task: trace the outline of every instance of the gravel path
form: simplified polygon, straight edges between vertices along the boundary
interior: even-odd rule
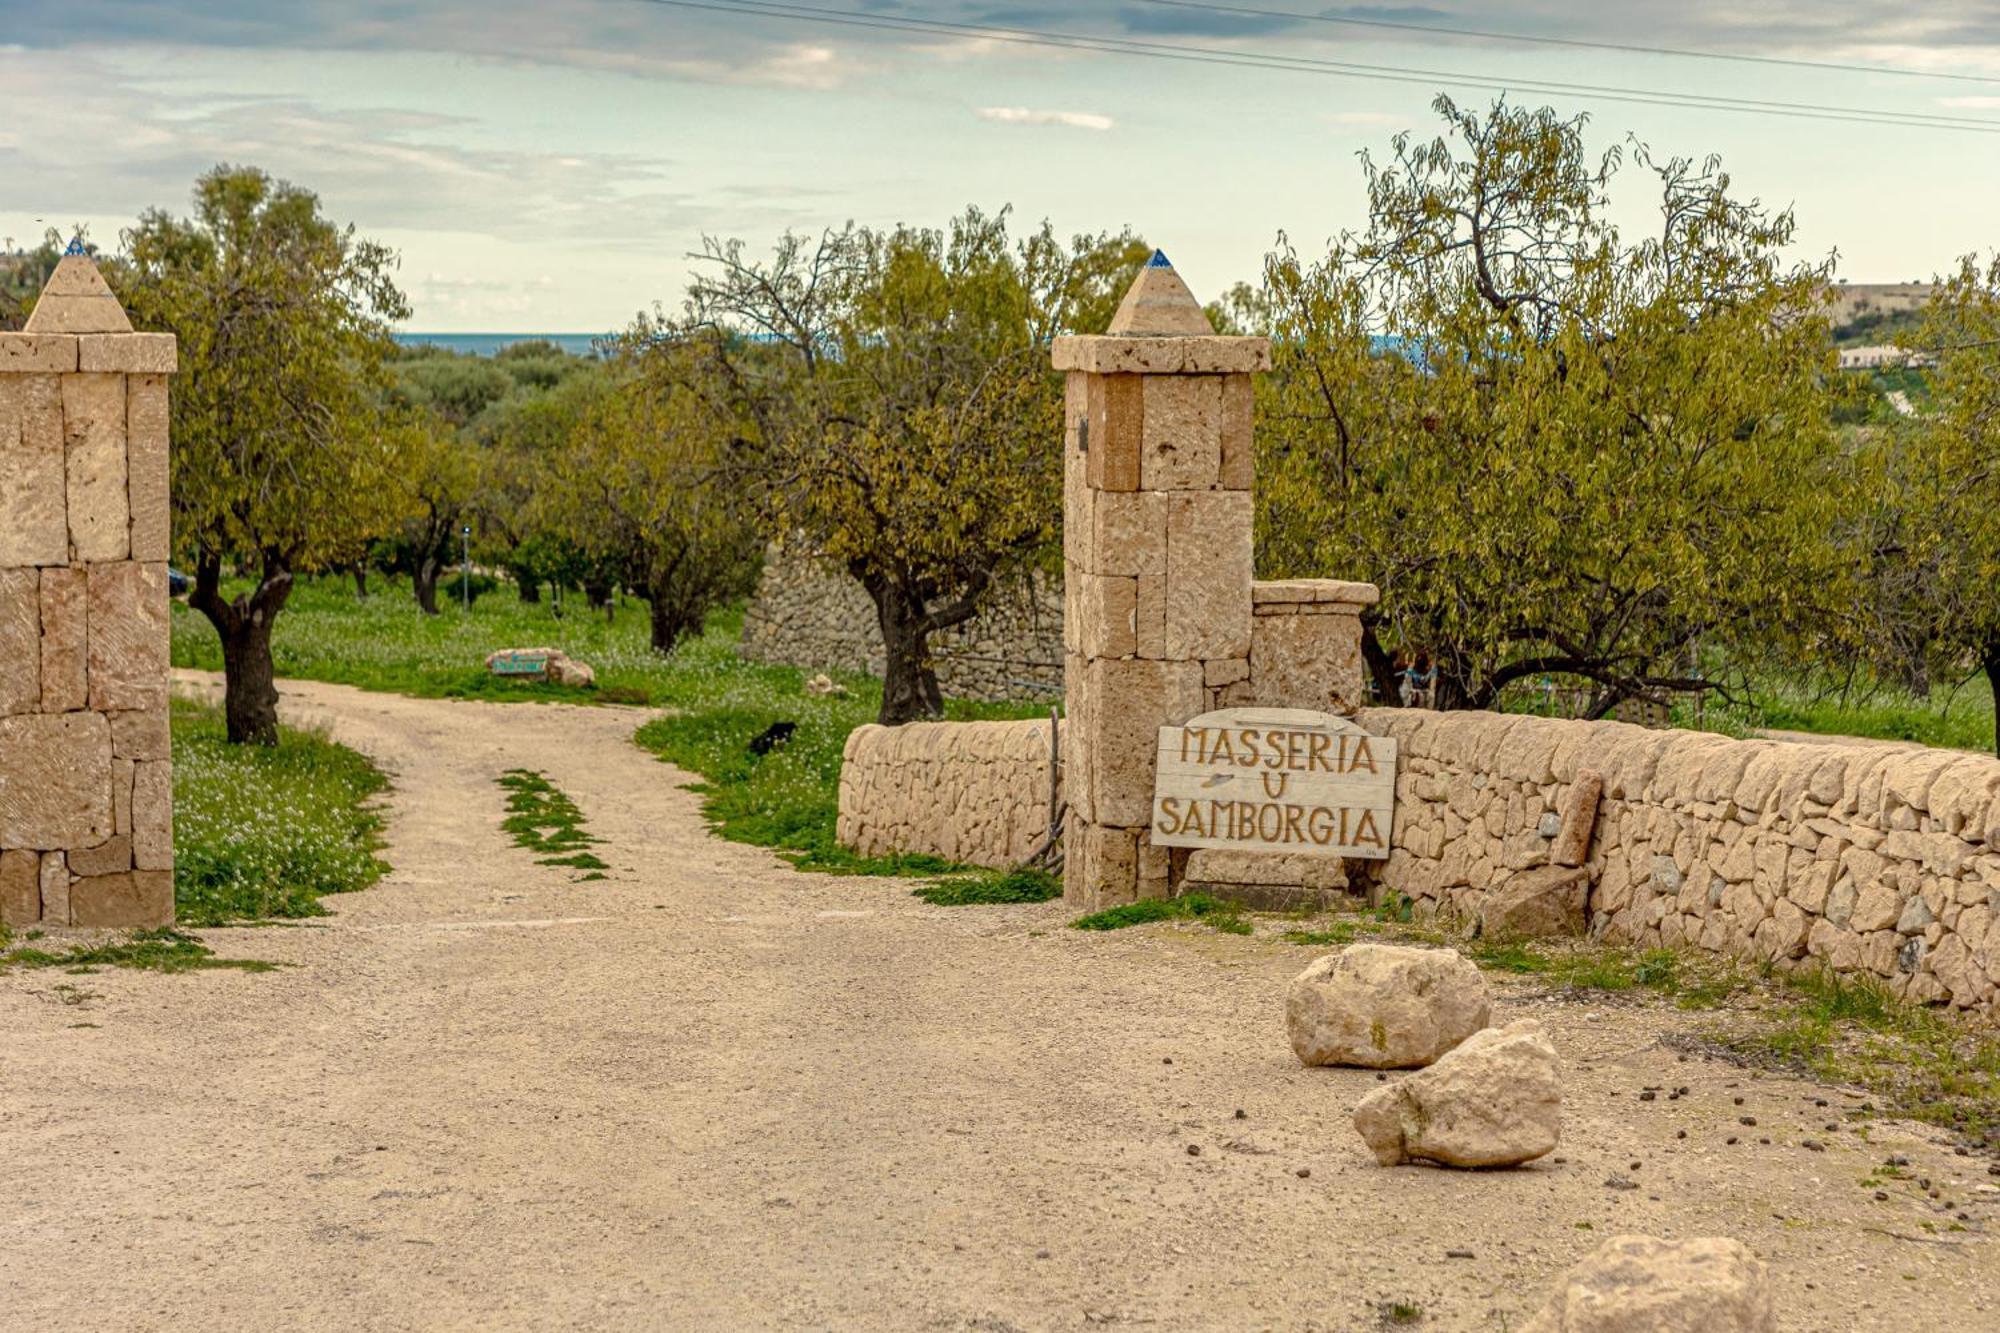
[[[1561,1269],[1618,1231],[1737,1235],[1774,1265],[1788,1330],[2000,1329],[1993,1178],[1924,1131],[1877,1125],[1870,1141],[1821,1129],[1853,1097],[1676,1055],[1658,1040],[1685,1017],[1659,1005],[1578,1006],[1511,985],[1496,1021],[1533,1013],[1548,1022],[1570,1068],[1563,1156],[1514,1173],[1375,1168],[1346,1121],[1374,1074],[1298,1068],[1282,1035],[1281,987],[1310,951],[1188,927],[1087,934],[1065,930],[1063,905],[938,910],[894,882],[799,874],[762,851],[710,839],[677,775],[631,745],[633,711],[417,701],[304,683],[286,686],[286,708],[378,758],[395,776],[387,881],[306,928],[204,931],[219,953],[291,963],[270,975],[21,972],[0,979],[0,1325],[10,1330],[772,1328],[965,1329],[1378,1329],[1386,1302],[1421,1306],[1423,1331],[1517,1328]],[[580,804],[614,871],[606,883],[576,883],[502,837],[501,770],[541,768]],[[1893,1151],[1975,1218],[1963,1232],[1907,1182],[1881,1203],[1857,1182]],[[1687,1098],[1639,1101],[1644,1085],[1689,1086]]]

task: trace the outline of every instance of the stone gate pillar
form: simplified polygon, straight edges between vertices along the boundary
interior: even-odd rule
[[[1064,787],[1070,813],[1065,839],[1065,899],[1093,909],[1171,892],[1170,852],[1149,842],[1157,731],[1209,710],[1230,688],[1249,681],[1252,634],[1252,372],[1270,368],[1269,343],[1264,338],[1219,336],[1164,254],[1156,252],[1130,289],[1105,335],[1058,338],[1053,349],[1054,367],[1068,372],[1065,414],[1065,642],[1067,721],[1063,739]]]
[[[0,334],[0,919],[12,926],[147,926],[171,923],[174,903],[168,691],[169,427],[166,376],[177,368],[173,336],[136,333],[89,256],[73,243],[48,282],[24,331]]]

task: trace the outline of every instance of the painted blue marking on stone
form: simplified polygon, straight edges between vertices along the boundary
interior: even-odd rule
[[[89,252],[79,234],[69,242],[64,252],[65,256],[87,256]]]
[[[1153,253],[1146,266],[1150,268],[1173,268],[1163,250],[1156,249]]]

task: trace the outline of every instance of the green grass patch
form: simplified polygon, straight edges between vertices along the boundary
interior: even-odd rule
[[[549,781],[544,773],[523,769],[511,769],[496,780],[508,793],[508,814],[501,826],[517,845],[537,853],[537,864],[600,872],[610,869],[609,864],[586,849],[600,840],[586,831],[584,815],[572,799]],[[583,878],[603,879],[603,874],[592,874]]]
[[[936,879],[912,891],[915,896],[932,905],[956,906],[1045,902],[1061,897],[1062,887],[1059,879],[1045,871],[1029,868],[968,873]]]
[[[1105,931],[1171,920],[1196,920],[1228,934],[1250,935],[1254,925],[1244,916],[1241,904],[1201,892],[1194,892],[1173,898],[1148,898],[1082,916],[1070,923],[1071,928],[1090,931]]]
[[[321,896],[371,887],[388,868],[379,858],[381,817],[372,800],[388,787],[387,778],[361,755],[314,732],[284,726],[275,747],[230,745],[219,709],[176,698],[172,710],[176,918],[183,926],[210,926],[256,918],[298,918],[322,915]]]
[[[217,958],[203,942],[172,927],[137,931],[117,941],[74,945],[57,950],[43,948],[31,939],[14,946],[0,939],[0,975],[15,969],[57,968],[72,974],[87,974],[106,967],[119,967],[173,974],[203,970],[272,971],[277,965],[266,961]]]

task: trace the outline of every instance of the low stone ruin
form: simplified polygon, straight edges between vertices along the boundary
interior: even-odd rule
[[[1553,1299],[1522,1329],[1522,1333],[1776,1333],[1775,1299],[1765,1265],[1745,1246],[1734,1239],[1707,1237],[1674,1242],[1639,1235],[1614,1236],[1567,1273]]]
[[[1451,950],[1358,944],[1315,961],[1292,981],[1286,998],[1287,1023],[1294,1051],[1307,1066],[1344,1065],[1378,1069],[1416,1068],[1428,1065],[1486,1026],[1491,1016],[1488,986],[1476,966]]]
[[[1559,1141],[1561,1101],[1557,1053],[1537,1020],[1528,1019],[1477,1031],[1425,1069],[1368,1095],[1354,1110],[1353,1124],[1383,1166],[1421,1160],[1461,1168],[1517,1166],[1549,1153]]]

